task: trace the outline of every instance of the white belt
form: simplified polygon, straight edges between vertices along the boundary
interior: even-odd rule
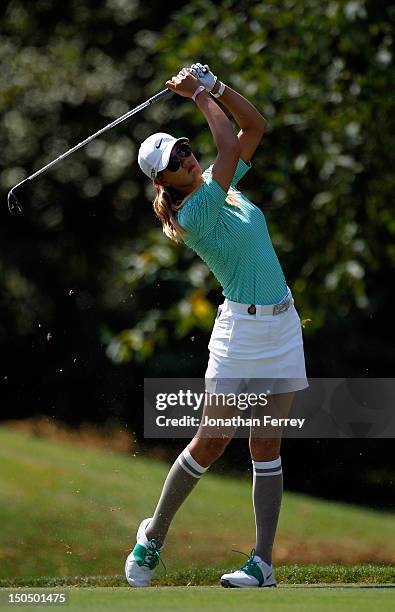
[[[288,310],[293,303],[292,293],[288,289],[288,293],[282,301],[277,304],[271,305],[266,305],[244,304],[231,301],[226,298],[223,305],[225,309],[228,308],[232,311],[252,315],[277,315]]]

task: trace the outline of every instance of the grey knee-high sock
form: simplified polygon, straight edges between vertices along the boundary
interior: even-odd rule
[[[261,557],[267,564],[271,565],[272,561],[272,549],[280,511],[283,489],[283,477],[282,472],[281,457],[272,461],[264,462],[252,461],[253,465],[253,499],[256,527],[256,549],[255,554]]]
[[[187,447],[178,457],[171,468],[165,481],[160,498],[153,517],[147,527],[145,532],[148,539],[155,539],[159,547],[161,547],[167,534],[171,522],[177,511],[202,476],[208,468],[203,467],[194,460]]]

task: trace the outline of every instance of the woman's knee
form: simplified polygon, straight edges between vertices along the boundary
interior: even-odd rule
[[[188,446],[188,449],[195,460],[203,467],[208,467],[221,456],[232,438],[214,438],[194,437]]]

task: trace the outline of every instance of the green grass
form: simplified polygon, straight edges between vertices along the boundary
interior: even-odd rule
[[[276,576],[279,584],[297,585],[326,584],[338,585],[355,584],[375,585],[380,584],[395,585],[395,574],[393,566],[367,565],[350,566],[334,565],[296,565],[289,564],[276,566]],[[35,577],[21,577],[9,578],[0,580],[0,588],[14,588],[33,587],[42,588],[79,587],[120,587],[125,586],[125,578],[123,574],[119,575],[52,577],[45,576]],[[197,568],[192,566],[175,572],[164,573],[159,570],[152,582],[152,586],[218,586],[220,576],[229,568]]]
[[[151,515],[168,469],[167,464],[144,457],[128,455],[95,449],[86,449],[65,443],[51,441],[0,427],[0,526],[0,579],[30,580],[55,577],[94,576],[121,578],[124,559],[134,541],[136,528],[142,518]],[[284,498],[275,548],[275,560],[279,580],[290,582],[322,581],[327,582],[394,581],[393,570],[387,564],[394,560],[393,544],[394,516],[345,504],[335,503],[286,492]],[[159,584],[215,584],[221,571],[238,566],[244,558],[231,551],[235,548],[248,552],[253,545],[254,525],[251,501],[250,475],[238,479],[207,473],[177,515],[166,543],[163,557],[169,572],[167,578],[160,578]],[[324,568],[313,564],[318,562],[366,566],[347,567],[343,577],[341,565]],[[370,561],[380,565],[367,566]],[[297,562],[298,566],[288,565]]]
[[[369,612],[373,609],[385,612],[393,608],[395,600],[395,590],[387,588],[341,587],[335,588],[301,587],[297,588],[285,587],[274,589],[224,589],[212,587],[194,587],[188,588],[178,587],[139,589],[117,588],[97,588],[80,589],[68,588],[61,590],[68,595],[67,610],[90,611],[94,612],[102,610],[161,611],[187,611],[224,612],[230,610],[244,610],[250,612],[264,609],[285,612],[335,612],[347,610],[347,612]],[[28,606],[18,606],[18,610],[29,610]],[[34,606],[34,610],[44,610],[44,607]]]

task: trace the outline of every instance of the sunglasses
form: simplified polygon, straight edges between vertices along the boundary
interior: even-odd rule
[[[186,144],[181,144],[176,148],[176,153],[170,156],[169,162],[166,169],[172,172],[176,172],[180,168],[181,160],[187,158],[192,155],[192,151],[190,147]]]

